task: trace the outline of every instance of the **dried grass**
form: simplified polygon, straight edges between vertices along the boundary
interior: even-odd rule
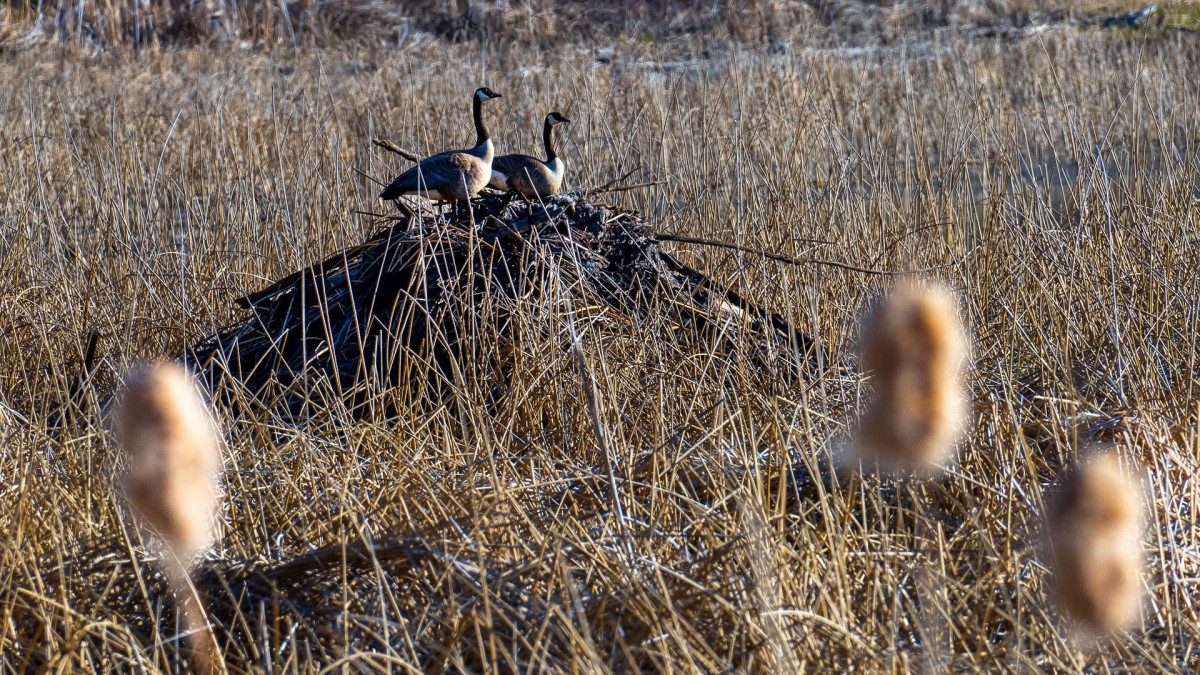
[[[424,43],[428,38],[552,49],[567,43],[587,47],[597,34],[649,44],[691,44],[698,48],[727,47],[729,42],[779,51],[799,42],[886,44],[928,38],[935,30],[1019,32],[1037,27],[1087,23],[1143,6],[1135,0],[956,0],[881,2],[858,0],[752,0],[697,3],[689,0],[654,0],[646,2],[559,0],[525,0],[516,3],[487,0],[412,0],[400,4],[376,0],[173,0],[153,3],[115,0],[69,3],[64,0],[12,2],[0,9],[0,48],[46,41],[74,42],[107,49],[139,48],[184,44],[227,44],[263,48],[330,45],[351,41],[374,45]],[[1167,2],[1168,14],[1174,6],[1189,7],[1191,2]]]
[[[177,604],[146,550],[127,540],[119,502],[110,494],[120,455],[99,424],[99,411],[132,363],[184,351],[199,338],[246,316],[232,300],[371,238],[376,184],[397,169],[369,140],[381,136],[420,153],[461,145],[471,128],[458,102],[484,74],[506,96],[492,128],[502,151],[537,151],[529,132],[551,108],[576,120],[563,142],[573,188],[598,186],[641,166],[632,180],[668,183],[612,196],[613,208],[635,209],[656,229],[843,265],[787,265],[752,254],[679,242],[660,243],[669,254],[784,318],[825,347],[827,375],[802,385],[720,348],[720,332],[683,331],[666,311],[634,319],[549,282],[517,297],[505,394],[491,398],[491,372],[464,371],[439,406],[393,391],[393,421],[357,417],[316,374],[296,389],[307,410],[255,405],[229,418],[224,536],[195,574],[230,667],[264,672],[334,667],[490,671],[764,671],[793,664],[815,671],[904,671],[929,663],[951,671],[1196,671],[1200,625],[1193,580],[1200,575],[1195,507],[1200,259],[1200,179],[1197,87],[1179,74],[1194,71],[1200,48],[1183,35],[1142,39],[1066,29],[1003,42],[955,37],[868,53],[838,49],[667,51],[627,42],[580,51],[469,46],[247,53],[211,49],[165,50],[154,59],[53,50],[6,53],[0,67],[0,242],[0,395],[9,414],[0,461],[0,670],[182,670]],[[925,269],[957,290],[974,342],[969,428],[955,466],[911,496],[884,478],[826,472],[832,438],[848,433],[867,400],[870,382],[857,371],[858,310],[894,282],[849,267],[895,272]],[[1066,638],[1059,615],[1043,606],[1050,578],[1035,557],[1043,491],[1089,438],[1115,439],[1147,467],[1146,613],[1132,635],[1082,652]],[[472,330],[467,346],[494,354],[489,334]],[[93,367],[82,368],[92,330],[101,334]]]

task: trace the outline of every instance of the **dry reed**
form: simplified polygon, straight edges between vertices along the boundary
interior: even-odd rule
[[[861,423],[856,441],[857,452],[864,458],[875,460],[890,468],[912,469],[941,466],[947,461],[962,427],[964,396],[961,370],[965,359],[966,345],[955,300],[949,290],[932,282],[906,282],[899,285],[869,316],[863,331],[862,369],[871,375],[873,400]]]
[[[1053,583],[1057,600],[1063,612],[1088,633],[1098,635],[1118,633],[1136,621],[1141,606],[1144,557],[1141,543],[1143,495],[1140,485],[1124,472],[1114,450],[1094,450],[1066,476],[1059,492],[1047,504],[1047,530],[1054,574]]]
[[[123,490],[142,527],[157,539],[162,555],[160,562],[179,603],[192,647],[192,663],[197,672],[212,672],[220,657],[205,617],[202,598],[193,585],[189,574],[197,556],[212,544],[217,532],[218,480],[221,467],[220,445],[214,421],[188,372],[176,364],[163,362],[144,368],[129,378],[117,401],[116,430],[126,455],[127,473]]]
[[[667,185],[613,195],[661,230],[890,272],[930,267],[957,290],[972,327],[972,423],[955,464],[931,490],[925,520],[909,499],[872,479],[818,480],[827,442],[861,406],[855,354],[858,310],[878,285],[875,277],[828,265],[783,265],[739,252],[669,241],[664,250],[787,318],[826,347],[828,374],[809,387],[720,349],[723,334],[755,329],[749,313],[699,336],[653,313],[631,320],[598,303],[578,301],[569,316],[552,288],[529,287],[515,303],[478,288],[482,319],[505,318],[515,339],[503,346],[481,329],[468,336],[486,357],[502,348],[510,369],[499,378],[481,366],[454,375],[452,404],[431,410],[384,391],[397,415],[391,424],[354,416],[311,368],[293,378],[305,414],[287,417],[244,394],[228,427],[229,511],[219,558],[205,558],[194,573],[230,668],[253,672],[324,666],[489,672],[764,672],[786,660],[816,671],[909,672],[928,659],[922,623],[937,622],[939,668],[967,671],[1197,671],[1200,628],[1194,600],[1200,538],[1188,487],[1196,478],[1200,275],[1200,205],[1195,201],[1200,125],[1200,90],[1178,74],[1195,71],[1200,43],[1053,29],[1026,38],[886,43],[862,50],[726,51],[714,40],[707,55],[592,35],[588,49],[371,48],[277,51],[166,48],[152,58],[72,56],[69,49],[14,51],[0,67],[0,176],[0,392],[13,414],[0,465],[0,670],[110,671],[117,665],[180,663],[170,592],[139,547],[129,552],[104,468],[116,462],[94,420],[126,362],[175,352],[244,315],[231,300],[370,238],[377,221],[353,213],[369,205],[399,162],[369,145],[378,136],[425,154],[471,137],[469,115],[439,115],[483,74],[510,98],[492,130],[508,152],[539,152],[530,130],[566,99],[577,126],[564,142],[574,187],[599,186],[640,166],[632,182],[669,178]],[[1077,429],[1121,433],[1137,416],[1162,422],[1161,443],[1143,457],[1154,491],[1146,554],[1155,575],[1137,645],[1106,644],[1087,660],[1063,639],[1058,616],[1041,610],[1032,551],[1023,538],[1043,517],[1038,491],[1073,453]],[[625,520],[612,514],[611,485],[565,329],[573,319],[593,381]],[[101,335],[91,378],[77,378],[93,330]],[[749,538],[742,503],[761,510],[762,536]],[[805,492],[787,478],[797,461],[813,467]],[[48,401],[79,401],[80,413],[54,417]],[[339,265],[307,290],[335,289]],[[438,371],[413,363],[413,378]],[[931,561],[914,579],[915,556]]]

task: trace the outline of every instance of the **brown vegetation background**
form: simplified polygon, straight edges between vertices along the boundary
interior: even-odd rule
[[[175,610],[111,489],[121,461],[101,414],[119,376],[140,360],[175,353],[237,316],[232,299],[368,237],[378,187],[404,165],[371,147],[373,136],[428,154],[469,140],[469,93],[484,83],[502,93],[492,127],[502,151],[536,152],[540,118],[556,108],[575,120],[563,142],[571,186],[597,186],[626,173],[665,184],[608,198],[643,212],[658,229],[885,272],[925,269],[958,291],[973,339],[970,432],[945,478],[919,485],[827,471],[869,390],[855,368],[859,312],[894,279],[816,263],[787,266],[751,255],[672,243],[672,250],[821,339],[833,368],[803,386],[731,358],[698,338],[681,343],[666,321],[633,322],[604,308],[532,303],[524,310],[510,391],[499,404],[465,381],[453,406],[405,408],[396,422],[358,420],[327,401],[299,419],[274,409],[222,413],[227,443],[223,538],[204,569],[213,587],[232,591],[210,598],[228,663],[252,671],[315,670],[320,663],[360,670],[891,670],[924,666],[997,670],[1197,670],[1197,506],[1200,265],[1200,42],[1185,28],[1105,29],[1096,22],[1118,8],[1077,3],[771,3],[582,8],[583,3],[442,4],[343,3],[167,4],[105,4],[5,3],[0,12],[0,670],[184,669]],[[1046,602],[1047,577],[1035,547],[1044,490],[1090,439],[1115,439],[1124,458],[1144,464],[1148,498],[1146,609],[1133,636],[1081,649]],[[596,381],[626,518],[614,517],[595,430],[563,333],[574,320]],[[99,334],[97,368],[83,381],[80,366],[91,333]],[[1166,4],[1167,25],[1189,26],[1190,5]]]

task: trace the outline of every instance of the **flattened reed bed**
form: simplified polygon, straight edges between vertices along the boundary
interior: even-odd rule
[[[283,562],[260,557],[202,560],[194,574],[195,587],[207,598],[206,610],[230,672],[252,672],[265,666],[264,656],[285,649],[311,665],[348,659],[365,663],[405,663],[433,673],[451,669],[479,672],[492,667],[517,671],[538,663],[540,668],[565,669],[599,656],[618,669],[654,669],[658,655],[637,645],[653,643],[656,629],[639,614],[659,602],[638,592],[649,579],[633,579],[619,590],[588,582],[581,573],[598,562],[593,551],[569,548],[557,552],[552,561],[494,559],[464,544],[449,524],[420,535],[398,536],[385,543],[353,543],[317,549]],[[19,599],[9,610],[18,645],[27,654],[24,671],[46,667],[41,635],[57,618],[44,612],[40,597],[80,597],[79,610],[97,614],[106,625],[80,641],[115,641],[92,667],[147,666],[135,649],[123,650],[119,644],[158,643],[167,664],[188,657],[186,645],[172,637],[182,629],[172,621],[174,597],[153,556],[124,544],[82,550],[67,560],[43,559],[42,588]],[[732,601],[750,588],[731,588],[720,594],[705,593],[694,581],[719,579],[738,554],[731,548],[699,554],[676,575],[660,581],[673,597],[692,608],[708,607],[689,631],[721,642],[740,614]],[[601,645],[623,645],[621,650],[600,646],[603,655],[580,652],[578,627],[562,622],[562,608],[569,605]],[[757,647],[736,636],[734,661],[746,662]],[[824,639],[846,641],[846,636],[826,629]],[[497,640],[505,644],[507,653],[493,651]],[[104,633],[119,626],[122,639]],[[702,662],[713,655],[697,653],[693,657]]]
[[[472,602],[472,590],[487,575],[494,586],[503,583],[500,566],[480,567],[478,559],[464,558],[409,536],[386,544],[340,546],[312,551],[283,563],[262,558],[201,560],[193,574],[193,585],[206,600],[206,610],[230,669],[253,669],[257,650],[267,651],[283,642],[294,642],[296,652],[325,663],[362,649],[386,653],[392,646],[387,638],[389,622],[398,622],[416,634],[444,626],[454,607]],[[67,594],[87,599],[86,611],[99,611],[140,643],[179,633],[171,607],[176,600],[156,558],[140,550],[117,545],[81,551],[64,562],[46,560],[43,591],[51,597]],[[11,616],[29,656],[24,669],[35,669],[47,665],[34,647],[45,622],[54,620],[37,611],[37,602],[17,603]],[[379,594],[390,583],[406,589],[404,594]],[[430,662],[438,657],[433,644],[419,651]],[[168,644],[171,653],[187,658],[182,644]],[[146,606],[158,608],[157,623],[147,617]],[[109,666],[119,664],[123,655],[117,649]],[[457,593],[439,590],[444,584],[458,589]]]
[[[465,386],[472,373],[479,378],[475,383],[493,402],[504,395],[510,364],[505,360],[520,332],[512,317],[546,303],[569,309],[591,307],[612,316],[613,330],[656,313],[667,320],[680,342],[713,341],[725,352],[778,372],[764,381],[795,383],[805,370],[821,366],[820,346],[781,316],[758,305],[660,249],[654,230],[634,211],[605,205],[582,191],[557,195],[537,204],[496,194],[445,210],[382,219],[383,227],[365,242],[291,274],[236,302],[251,314],[195,344],[183,357],[204,371],[215,394],[229,401],[249,395],[262,403],[282,399],[293,409],[310,400],[312,381],[324,379],[338,395],[362,412],[408,384],[444,393]]]

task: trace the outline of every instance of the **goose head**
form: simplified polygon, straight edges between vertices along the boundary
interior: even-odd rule
[[[544,122],[548,125],[553,126],[566,123],[570,123],[572,121],[558,112],[551,112],[546,117]]]
[[[475,93],[475,97],[482,102],[492,99],[501,97],[501,95],[486,87],[479,87]]]

